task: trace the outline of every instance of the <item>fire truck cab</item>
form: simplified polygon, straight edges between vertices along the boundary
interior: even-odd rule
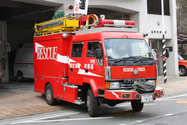
[[[157,85],[157,78],[156,63],[149,47],[144,38],[138,33],[136,28],[131,28],[135,25],[134,21],[99,20],[99,24],[93,28],[95,29],[77,30],[74,32],[55,32],[51,33],[40,31],[48,23],[38,24],[37,23],[34,40],[34,55],[33,59],[34,65],[34,76],[35,82],[34,87],[34,91],[38,92],[44,95],[48,104],[52,105],[58,100],[62,100],[77,104],[87,104],[88,112],[91,117],[97,115],[98,107],[101,104],[107,104],[111,106],[114,106],[119,103],[129,101],[131,102],[132,109],[135,111],[142,111],[144,103],[150,102],[165,95],[163,88],[156,87]],[[65,21],[61,24],[65,25]],[[79,27],[75,25],[71,27]],[[114,25],[116,27],[109,28]]]

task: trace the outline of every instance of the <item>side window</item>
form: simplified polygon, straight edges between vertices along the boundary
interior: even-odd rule
[[[83,46],[83,42],[75,42],[77,43],[73,43],[72,52],[71,58],[72,57],[81,57],[82,55]]]
[[[96,49],[98,48],[102,49],[102,46],[100,42],[88,42],[87,53],[87,57],[96,57]]]

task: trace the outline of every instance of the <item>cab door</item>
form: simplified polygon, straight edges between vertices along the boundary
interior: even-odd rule
[[[72,84],[81,85],[82,83],[82,74],[79,73],[81,69],[80,69],[82,64],[83,58],[82,60],[83,54],[83,42],[73,42],[71,46],[71,50],[69,51],[71,51],[69,59],[69,63],[68,67],[69,73],[69,83]]]
[[[99,41],[88,41],[84,43],[87,45],[85,49],[86,51],[85,55],[84,53],[83,67],[84,71],[82,72],[83,76],[83,80],[87,80],[88,81],[94,80],[98,87],[102,89],[104,89],[104,85],[103,83],[105,82],[104,77],[104,59],[98,60],[100,59],[96,59],[96,49],[101,49],[103,48],[101,42]],[[83,81],[85,82],[87,81]]]

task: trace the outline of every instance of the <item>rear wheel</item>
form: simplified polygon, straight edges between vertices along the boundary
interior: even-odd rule
[[[18,82],[22,82],[23,80],[23,76],[22,72],[18,72],[17,74],[17,78]]]
[[[179,66],[179,74],[180,76],[184,76],[186,73],[186,68],[181,66],[180,68]]]
[[[94,95],[92,90],[90,88],[87,93],[87,105],[88,113],[90,117],[93,117],[97,115],[98,105],[98,101],[96,97]]]
[[[141,111],[143,109],[144,103],[139,102],[141,101],[134,100],[132,101],[131,102],[131,106],[134,112],[135,111]]]
[[[57,99],[53,98],[53,92],[52,88],[50,84],[47,84],[46,88],[45,89],[45,98],[46,102],[50,105],[52,105],[56,104],[56,100]]]

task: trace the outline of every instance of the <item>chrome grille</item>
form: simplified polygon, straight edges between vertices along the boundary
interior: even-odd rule
[[[132,87],[134,83],[135,82],[131,83],[127,83],[121,82],[120,84],[120,88],[123,89],[128,90],[132,89]]]

